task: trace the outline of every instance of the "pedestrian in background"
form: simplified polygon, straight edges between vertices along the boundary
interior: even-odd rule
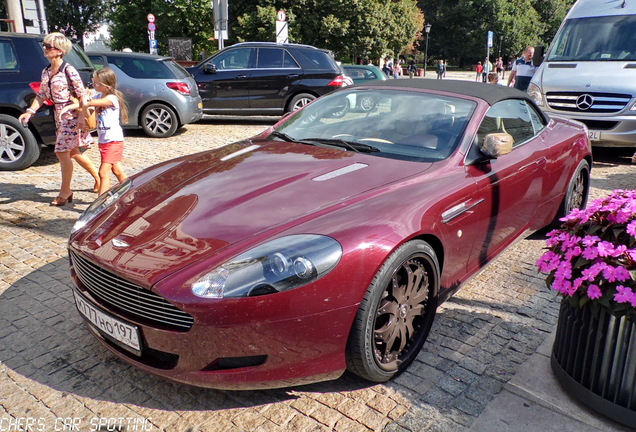
[[[483,72],[482,77],[483,82],[487,82],[488,75],[493,71],[493,66],[491,62],[490,62],[488,58],[486,58],[483,67]]]
[[[495,65],[497,73],[502,75],[501,78],[504,79],[504,68],[503,61],[502,57],[499,57],[497,60]]]
[[[437,68],[437,79],[442,79],[445,75],[446,70],[446,66],[444,60],[439,60]]]
[[[62,59],[72,50],[72,42],[62,34],[55,32],[45,36],[43,42],[44,55],[51,64],[42,71],[40,89],[30,106],[19,118],[20,122],[25,125],[43,104],[49,99],[54,105],[54,112],[56,127],[56,133],[55,154],[60,162],[61,172],[61,186],[57,197],[50,204],[54,206],[62,206],[73,200],[72,180],[74,167],[73,160],[89,172],[95,181],[93,191],[98,193],[100,185],[98,173],[90,158],[81,152],[92,144],[92,138],[89,131],[84,129],[83,121],[79,122],[79,110],[67,110],[63,112],[64,107],[73,103],[70,97],[82,98],[85,94],[85,89],[79,73],[72,65],[67,63]]]
[[[407,70],[409,74],[409,78],[412,79],[414,76],[417,70],[417,68],[414,59],[411,59],[408,64]]]
[[[482,79],[483,67],[481,62],[479,61],[476,67],[476,76],[475,81],[481,81]]]
[[[533,76],[537,69],[537,67],[533,65],[532,59],[534,54],[534,47],[528,46],[521,57],[515,61],[508,79],[508,86],[511,86],[514,81],[514,87],[522,91],[526,91]]]
[[[402,72],[402,69],[399,63],[397,62],[396,61],[393,67],[393,75],[394,79],[398,79]]]
[[[488,82],[489,84],[500,85],[505,85],[501,83],[499,81],[499,74],[496,72],[490,72],[488,75]]]

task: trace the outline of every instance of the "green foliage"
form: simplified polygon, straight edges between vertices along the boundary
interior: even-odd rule
[[[252,1],[239,0],[230,2],[230,43],[234,41],[258,40],[275,41],[275,26],[274,22],[277,10],[284,9],[288,17],[290,42],[307,44],[332,50],[338,58],[346,60],[356,57],[363,57],[377,59],[387,54],[400,52],[408,48],[415,42],[423,21],[415,0],[267,0],[259,1],[256,7]]]
[[[109,17],[111,24],[110,28],[111,38],[111,48],[119,50],[127,46],[134,51],[149,52],[149,42],[147,28],[147,16],[149,12],[155,15],[157,28],[155,36],[158,42],[158,53],[165,55],[169,54],[168,47],[168,39],[174,37],[187,37],[192,39],[193,51],[193,58],[197,59],[200,52],[209,52],[215,50],[216,42],[208,39],[214,35],[212,4],[210,0],[173,0],[165,2],[160,2],[148,0],[138,0],[133,2],[126,0],[114,0],[114,11]]]
[[[528,45],[548,44],[552,39],[561,22],[574,0],[459,0],[452,2],[445,0],[419,0],[419,6],[432,26],[429,42],[429,57],[449,58],[463,65],[473,64],[485,58],[488,31],[493,31],[495,35],[493,46],[490,50],[491,60],[499,55],[500,48],[502,57],[518,57]]]
[[[50,31],[58,31],[70,38],[75,39],[81,44],[84,33],[95,31],[99,26],[103,24],[106,14],[112,10],[112,0],[99,1],[89,0],[44,0],[45,7]]]

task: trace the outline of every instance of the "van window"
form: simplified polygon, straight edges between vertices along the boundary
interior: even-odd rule
[[[547,61],[631,61],[636,60],[636,15],[593,17],[567,20],[554,45],[548,54]]]

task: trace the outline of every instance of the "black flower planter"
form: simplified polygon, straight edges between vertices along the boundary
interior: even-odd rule
[[[562,301],[559,316],[557,331],[551,359],[552,368],[556,377],[565,390],[590,408],[622,424],[636,428],[636,325],[625,318],[618,318],[597,307],[592,307],[590,302],[581,309],[572,307],[567,301]]]

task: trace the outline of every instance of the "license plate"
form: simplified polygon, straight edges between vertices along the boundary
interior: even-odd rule
[[[141,355],[141,348],[139,332],[137,327],[126,323],[103,312],[84,299],[77,292],[73,291],[77,307],[79,311],[85,318],[102,332],[122,344],[136,354]]]
[[[597,141],[600,140],[600,131],[592,130],[590,130],[588,131],[589,135],[589,139],[593,141]]]

